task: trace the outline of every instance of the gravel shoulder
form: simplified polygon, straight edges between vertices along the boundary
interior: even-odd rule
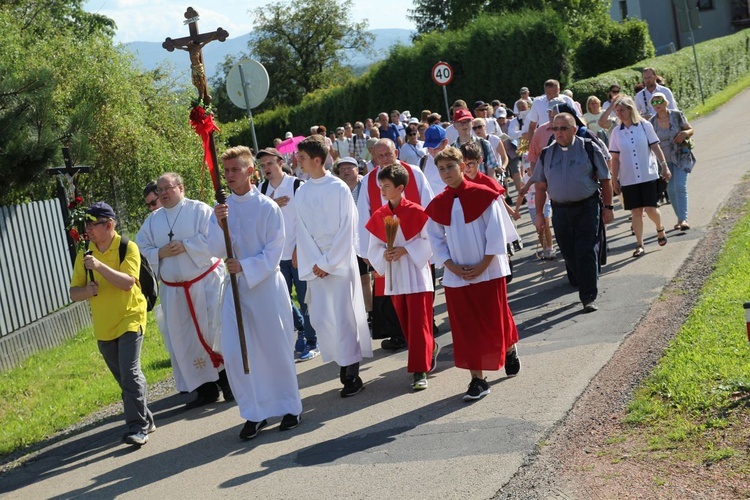
[[[648,376],[692,310],[733,226],[744,214],[743,208],[750,198],[750,180],[746,179],[737,185],[714,219],[709,229],[675,277],[664,290],[632,333],[624,341],[611,360],[592,381],[564,420],[554,428],[509,483],[498,492],[495,499],[608,498],[730,498],[746,497],[750,491],[750,476],[740,480],[721,462],[706,466],[672,460],[661,460],[656,456],[629,460],[628,451],[638,447],[637,437],[616,444],[622,459],[613,461],[611,440],[621,428],[627,405],[639,383]]]

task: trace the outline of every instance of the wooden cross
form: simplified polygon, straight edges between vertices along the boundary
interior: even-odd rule
[[[184,15],[186,20],[184,23],[189,25],[190,36],[174,39],[167,37],[162,45],[167,51],[172,52],[176,49],[184,50],[189,53],[191,62],[191,77],[193,85],[198,89],[198,93],[199,99],[203,101],[204,105],[209,105],[211,101],[211,97],[208,92],[205,68],[202,55],[202,48],[208,43],[214,40],[224,42],[228,36],[228,32],[220,27],[214,32],[199,34],[197,23],[199,19],[198,14],[192,7],[188,7]]]

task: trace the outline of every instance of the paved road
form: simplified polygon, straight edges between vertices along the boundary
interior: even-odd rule
[[[576,291],[566,284],[563,262],[541,263],[533,258],[533,244],[515,256],[517,277],[510,286],[512,307],[519,325],[522,369],[518,377],[507,380],[502,372],[489,374],[492,393],[483,400],[469,405],[460,400],[469,381],[466,372],[453,367],[450,332],[442,334],[439,365],[426,392],[412,393],[405,369],[406,354],[376,350],[375,358],[363,364],[362,375],[367,384],[364,393],[346,400],[339,398],[338,367],[320,364],[320,359],[297,365],[305,410],[301,427],[281,434],[275,421],[253,441],[243,442],[237,438],[242,423],[235,405],[219,403],[203,410],[181,411],[187,396],[175,395],[153,403],[159,428],[147,445],[137,451],[120,444],[121,423],[114,420],[45,449],[33,461],[1,478],[0,491],[8,498],[64,498],[82,496],[99,498],[238,497],[265,499],[286,498],[485,499],[495,495],[563,416],[641,318],[696,245],[732,187],[745,173],[750,144],[746,130],[750,129],[750,91],[746,91],[716,113],[695,121],[698,165],[690,180],[690,232],[680,234],[670,230],[668,246],[658,247],[652,226],[647,224],[646,256],[638,260],[631,259],[634,243],[626,213],[619,209],[610,231],[610,260],[600,281],[599,312],[583,316]],[[449,329],[441,290],[437,310],[443,333]],[[531,225],[525,213],[520,229],[527,242],[532,242]],[[676,221],[669,205],[663,209],[665,227],[671,228]]]

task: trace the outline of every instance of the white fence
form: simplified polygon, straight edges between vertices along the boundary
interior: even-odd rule
[[[0,285],[0,338],[40,319],[70,303],[68,291],[72,270],[59,203],[56,199],[0,208]]]

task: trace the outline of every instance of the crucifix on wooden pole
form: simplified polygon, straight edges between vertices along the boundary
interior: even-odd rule
[[[46,169],[49,175],[57,176],[57,196],[59,201],[64,223],[67,226],[70,216],[68,207],[70,202],[74,201],[79,195],[76,183],[76,178],[78,174],[90,172],[90,167],[83,165],[74,165],[70,153],[70,147],[63,147],[62,150],[64,162],[64,166]],[[76,248],[70,235],[67,235],[70,253],[72,262],[75,262],[76,254]]]
[[[184,50],[189,53],[191,64],[191,76],[193,85],[198,89],[198,97],[205,105],[209,105],[211,101],[211,97],[208,92],[205,68],[202,55],[202,48],[208,43],[214,40],[225,41],[229,33],[220,27],[214,32],[199,34],[197,24],[199,17],[197,12],[191,7],[188,8],[184,15],[186,19],[185,23],[189,26],[189,36],[176,39],[166,38],[162,45],[167,51],[171,52],[177,49]]]
[[[204,162],[208,165],[215,191],[216,201],[220,204],[226,203],[226,194],[221,185],[214,136],[214,131],[218,130],[213,121],[212,114],[205,109],[212,101],[207,88],[205,69],[202,54],[202,48],[208,43],[214,40],[225,41],[229,33],[220,27],[214,32],[199,34],[197,25],[198,13],[189,6],[184,16],[189,27],[190,36],[176,39],[166,38],[162,45],[166,50],[171,52],[175,49],[185,50],[190,54],[192,83],[198,89],[198,104],[194,106],[190,116],[191,124],[203,141],[204,155]],[[234,304],[244,371],[247,375],[250,371],[247,352],[247,348],[236,274],[230,272],[230,279]],[[217,221],[223,230],[227,259],[233,258],[233,252],[227,219]]]

